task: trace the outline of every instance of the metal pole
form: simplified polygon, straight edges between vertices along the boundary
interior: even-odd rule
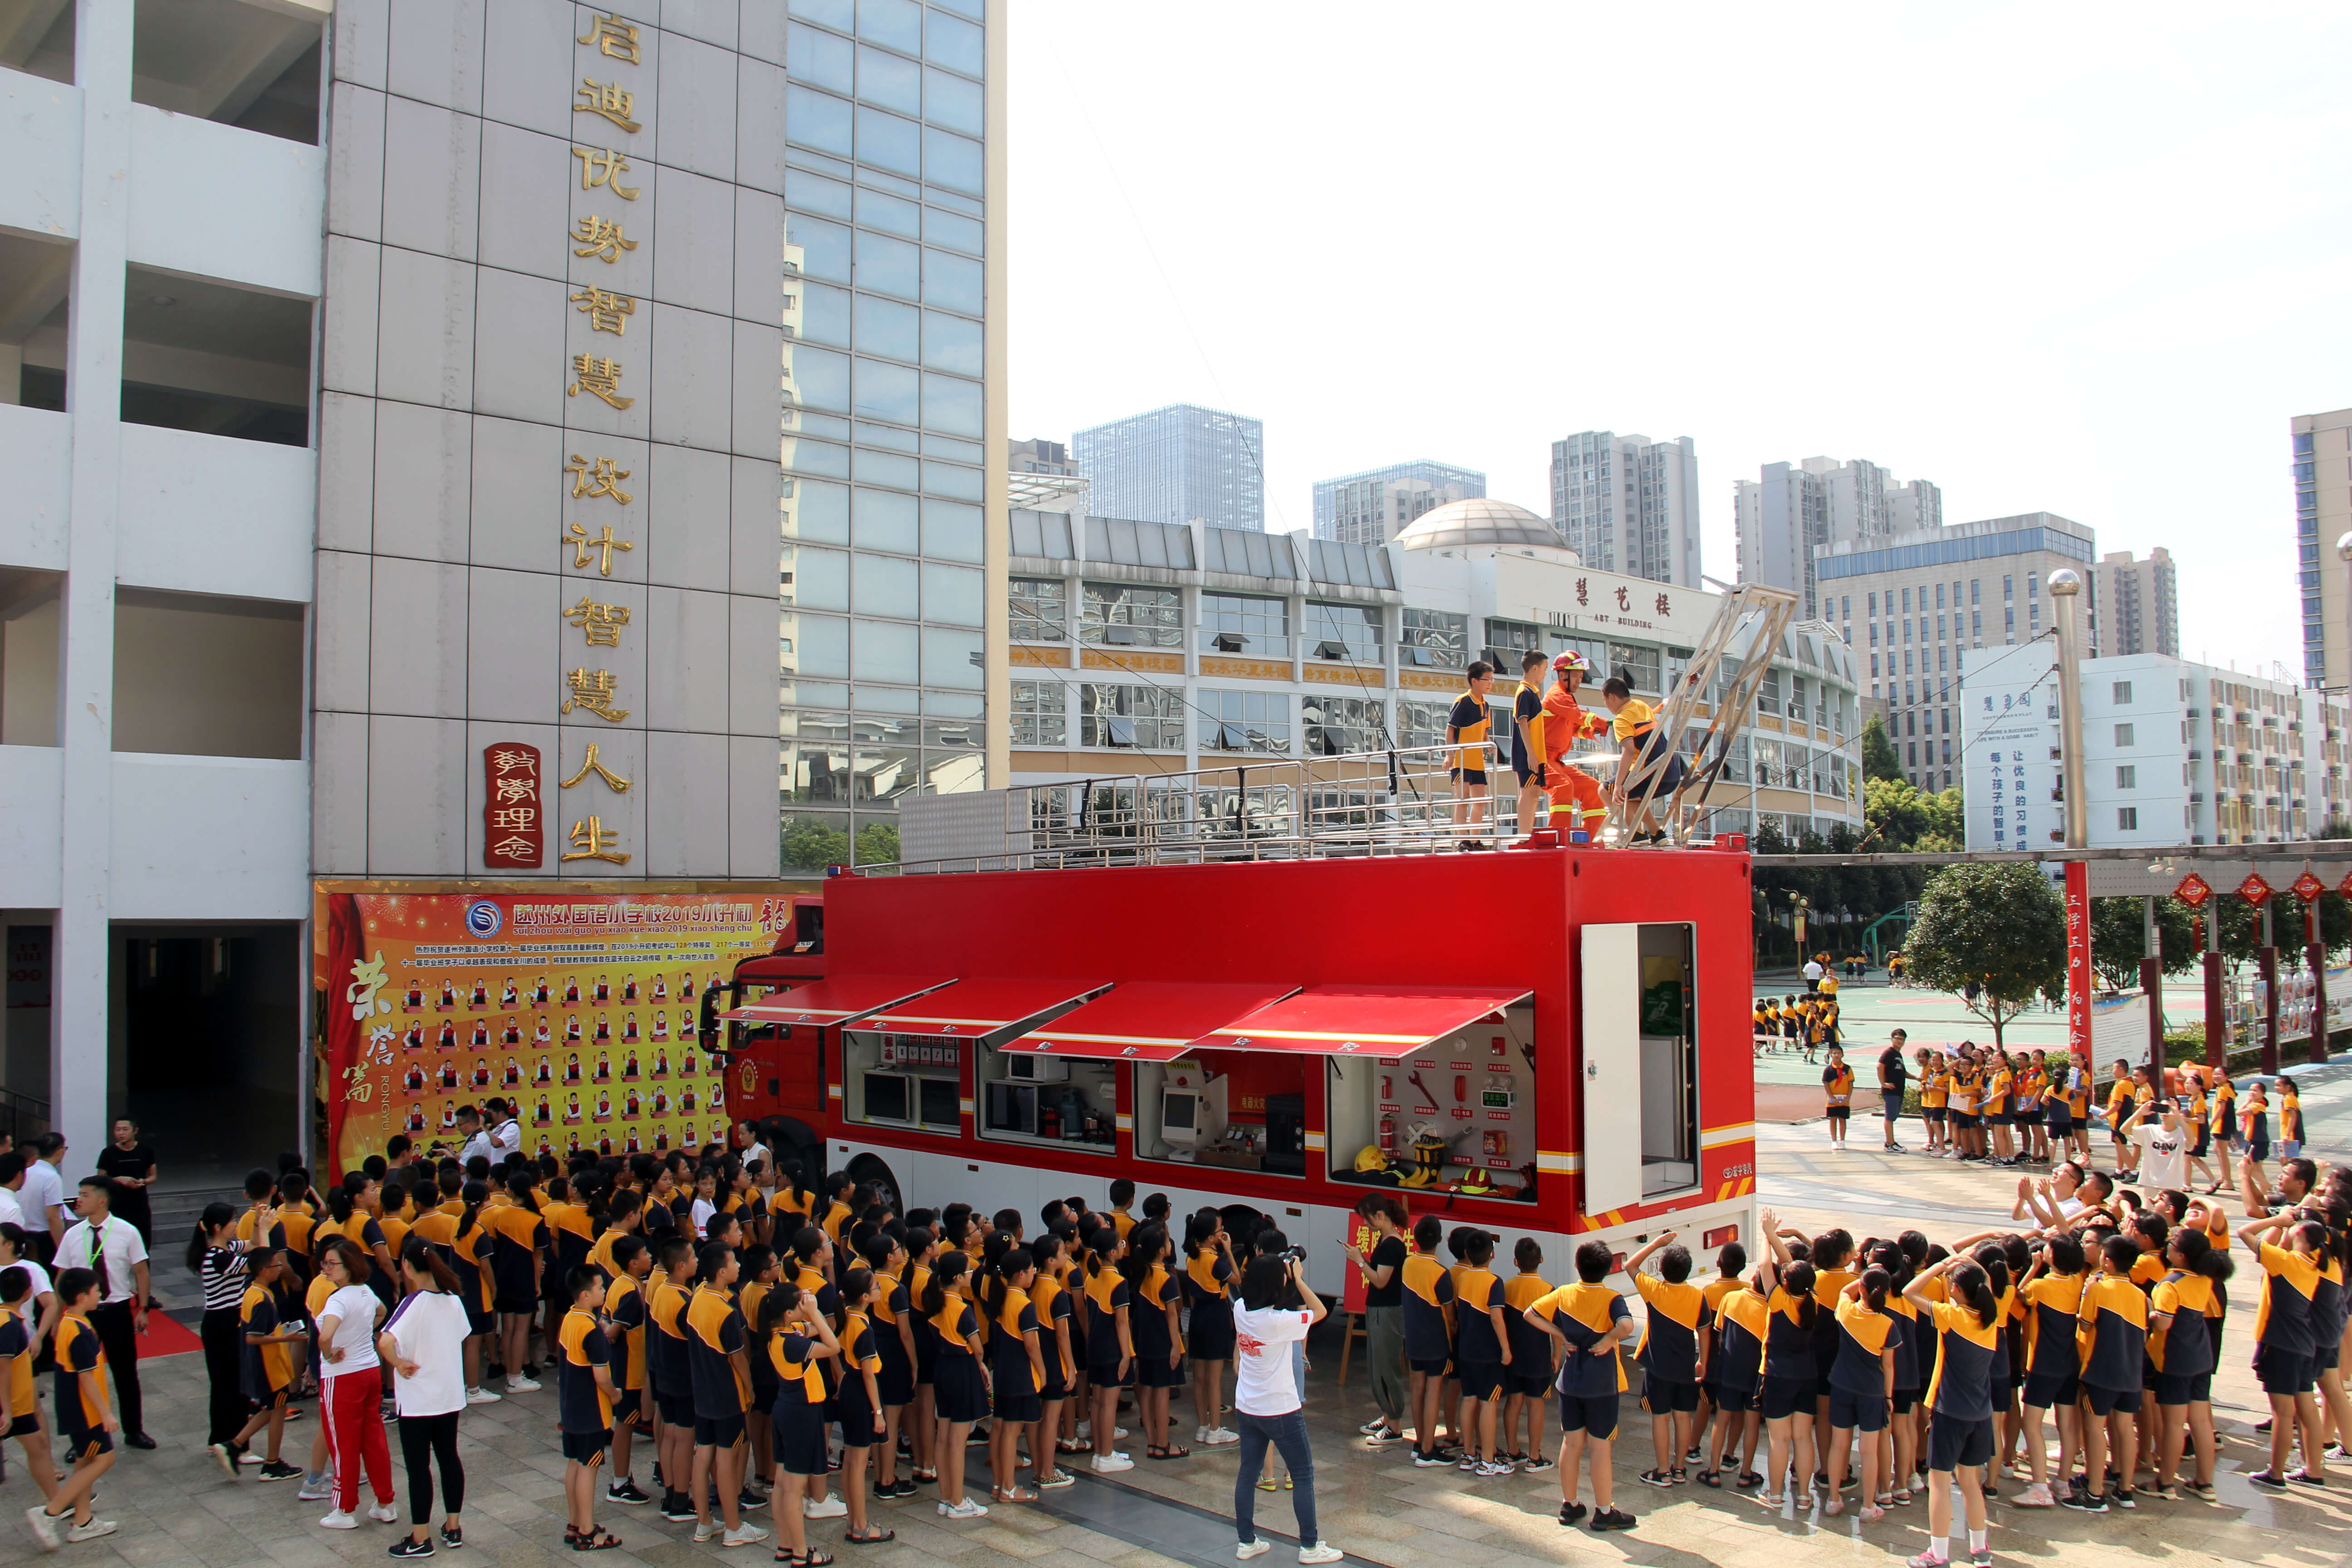
[[[2069,848],[2088,847],[2088,814],[2085,795],[2081,696],[2081,638],[2076,603],[2083,586],[2078,574],[2063,568],[2051,574],[2046,582],[2051,595],[2059,601],[2056,614],[2060,647],[2060,710],[2062,764],[2064,793],[2065,843]]]
[[[2306,909],[2306,961],[2312,974],[2313,1023],[2309,1048],[2309,1059],[2315,1063],[2326,1063],[2329,1056],[2328,1005],[2326,992],[2326,950],[2321,928],[2321,917],[2317,901],[2314,900]]]
[[[2223,1001],[2221,956],[2220,947],[2221,904],[2217,897],[2205,914],[2205,949],[2202,959],[2205,998],[2205,1058],[2208,1068],[2221,1068],[2226,1065],[2229,1042],[2229,1028]]]
[[[2266,900],[2262,906],[2262,945],[2259,957],[2260,972],[2264,987],[2265,1004],[2262,1050],[2262,1070],[2267,1074],[2277,1074],[2279,1060],[2279,1019],[2280,1016],[2278,952],[2274,942],[2273,915],[2270,900]]]
[[[2159,1068],[2164,1065],[2164,1024],[2161,990],[2162,961],[2160,936],[2155,915],[2156,900],[2153,895],[2143,898],[2144,955],[2140,967],[2140,980],[2147,1005],[2149,1066]]]

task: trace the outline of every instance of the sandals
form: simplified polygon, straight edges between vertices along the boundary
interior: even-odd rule
[[[1720,1489],[1722,1483],[1720,1471],[1713,1469],[1703,1469],[1696,1472],[1696,1479],[1699,1484],[1706,1486],[1712,1489]]]
[[[919,1484],[934,1484],[940,1479],[937,1468],[927,1469],[909,1466],[910,1478]]]
[[[1091,1445],[1076,1439],[1057,1438],[1055,1442],[1056,1453],[1070,1454],[1091,1453]]]
[[[607,1531],[600,1531],[593,1534],[585,1532],[577,1533],[571,1537],[569,1544],[576,1552],[615,1549],[623,1545],[621,1539]]]
[[[1011,1489],[992,1487],[992,1501],[1018,1504],[1038,1501],[1038,1493],[1017,1486]]]
[[[1739,1472],[1736,1479],[1735,1485],[1738,1489],[1748,1489],[1762,1486],[1765,1479],[1761,1473],[1751,1470]]]
[[[1171,1446],[1146,1446],[1146,1458],[1156,1461],[1168,1461],[1189,1457],[1192,1452],[1191,1447]]]
[[[845,1534],[843,1539],[845,1544],[859,1545],[885,1543],[896,1540],[895,1531],[888,1529],[874,1529],[874,1532],[866,1535]]]

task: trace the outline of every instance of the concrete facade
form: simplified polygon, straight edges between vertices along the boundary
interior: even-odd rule
[[[2131,552],[2111,552],[2102,556],[2093,574],[2097,579],[2096,598],[2101,606],[2101,652],[2111,655],[2151,653],[2178,658],[2181,653],[2177,570],[2168,550],[2156,546],[2146,560],[2137,560]]]
[[[1735,482],[1735,521],[1739,581],[1762,583],[1800,592],[1801,614],[1821,614],[1813,559],[1816,547],[1843,542],[1856,549],[1895,536],[1943,526],[1941,490],[1924,479],[1897,484],[1887,469],[1862,458],[1843,462],[1819,456],[1797,463],[1765,464],[1758,480]]]
[[[2303,631],[2305,685],[2344,690],[2352,681],[2352,568],[2336,557],[2336,542],[2352,526],[2352,408],[2293,417],[2290,431],[2299,596]]]
[[[1588,430],[1552,443],[1550,461],[1551,521],[1586,562],[1599,568],[1692,589],[1698,588],[1702,571],[1696,443],[1688,437],[1652,442],[1646,436]]]

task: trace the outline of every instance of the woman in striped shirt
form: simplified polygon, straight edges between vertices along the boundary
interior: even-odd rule
[[[257,1213],[250,1241],[236,1239],[237,1210],[221,1201],[206,1206],[187,1242],[186,1263],[201,1282],[204,1310],[201,1331],[209,1384],[208,1447],[234,1450],[247,1411],[241,1384],[244,1337],[238,1313],[247,1282],[247,1252],[270,1236],[278,1219],[274,1206],[265,1206]]]

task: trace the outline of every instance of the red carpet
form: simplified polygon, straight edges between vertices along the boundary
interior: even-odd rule
[[[202,1351],[203,1346],[199,1335],[161,1310],[151,1310],[148,1316],[146,1335],[138,1342],[139,1359],[142,1361]]]

